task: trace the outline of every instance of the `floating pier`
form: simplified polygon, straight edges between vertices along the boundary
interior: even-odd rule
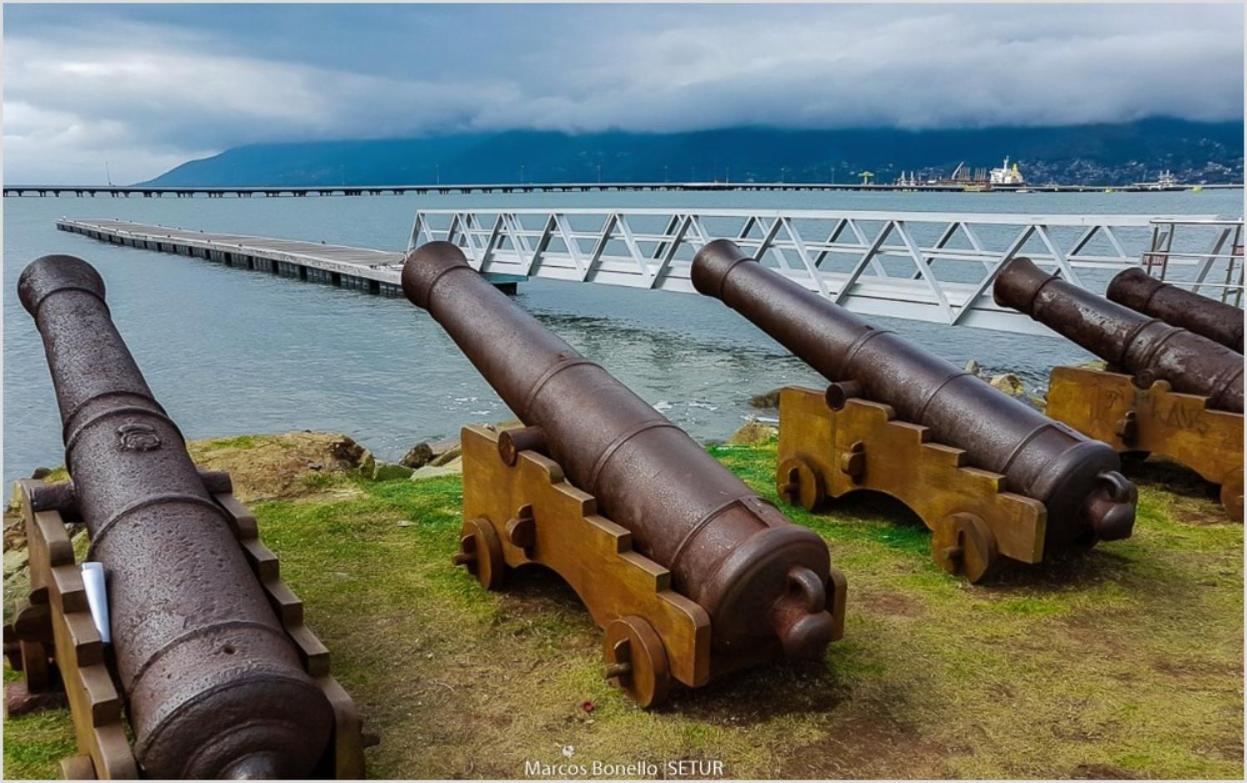
[[[80,220],[62,219],[57,221],[58,230],[76,233],[105,242],[217,262],[232,267],[263,272],[386,296],[402,296],[400,277],[405,253],[324,243],[236,234],[215,233],[161,226],[144,225],[120,220]],[[489,279],[506,293],[514,293],[518,278],[494,275]]]
[[[118,220],[82,220],[60,219],[56,228],[110,243],[214,261],[230,266],[390,296],[402,296],[400,277],[405,253],[315,242],[210,232],[139,224]]]

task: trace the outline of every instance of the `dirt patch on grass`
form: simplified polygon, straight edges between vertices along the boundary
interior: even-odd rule
[[[857,718],[830,726],[823,737],[794,749],[775,777],[784,778],[818,778],[822,777],[862,779],[913,778],[937,778],[946,776],[947,771],[943,762],[947,750],[939,744],[924,740],[914,727],[883,717]]]
[[[1095,780],[1106,779],[1134,779],[1138,776],[1130,771],[1112,765],[1083,763],[1074,767],[1069,776],[1074,779],[1091,779]]]
[[[993,596],[1004,597],[1035,588],[1047,590],[1089,586],[1122,579],[1128,576],[1130,561],[1106,547],[1083,547],[1050,553],[1042,564],[1026,564],[1003,559],[980,585],[990,589]]]
[[[686,716],[718,724],[745,727],[771,723],[786,716],[831,714],[843,705],[850,696],[850,691],[834,669],[823,662],[792,662],[780,660],[760,665],[723,676],[698,689],[678,688],[673,694],[669,702],[660,708],[664,713]]]
[[[331,484],[334,476],[355,472],[365,450],[350,438],[339,434],[312,432],[292,432],[288,433],[192,441],[187,444],[192,457],[202,469],[227,471],[231,474],[235,495],[244,503],[312,495]]]
[[[918,617],[924,614],[924,610],[921,604],[917,599],[899,592],[881,592],[872,591],[859,593],[855,597],[859,604],[865,611],[891,617]]]

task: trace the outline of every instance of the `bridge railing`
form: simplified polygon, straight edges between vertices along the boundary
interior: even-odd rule
[[[1102,293],[1111,275],[1129,266],[1142,266],[1152,274],[1183,286],[1214,289],[1226,301],[1242,302],[1241,221],[1226,221],[1211,216],[1161,217],[1146,215],[1029,215],[1017,214],[807,210],[605,209],[481,209],[417,210],[409,246],[437,239],[450,241],[462,247],[475,269],[488,273],[690,292],[689,265],[696,250],[713,238],[731,238],[762,261],[823,296],[860,313],[1024,332],[1044,331],[1030,319],[994,305],[990,286],[1005,262],[1023,255],[1080,286]]]
[[[1142,260],[1144,269],[1150,274],[1235,306],[1242,306],[1244,261],[1243,232],[1244,224],[1242,220],[1197,219],[1158,219],[1153,221],[1153,232],[1150,247],[1144,252]],[[1203,249],[1189,249],[1182,246],[1174,247],[1174,239],[1180,234],[1189,234],[1200,231],[1212,236],[1211,244]],[[1181,267],[1189,267],[1189,274],[1174,273]]]

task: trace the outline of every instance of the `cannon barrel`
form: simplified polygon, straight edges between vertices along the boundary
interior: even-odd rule
[[[1166,380],[1175,391],[1209,397],[1208,407],[1239,413],[1243,411],[1244,356],[1209,339],[1103,298],[1045,272],[1027,258],[1017,258],[1001,271],[994,283],[994,299],[998,304],[1014,308],[1045,325],[1103,359],[1113,367],[1134,375],[1138,385],[1146,387],[1156,380]]]
[[[305,777],[323,754],[331,734],[332,710],[327,698],[301,667],[300,659],[247,562],[223,509],[214,502],[186,449],[180,431],[157,402],[111,319],[102,279],[88,263],[69,255],[39,257],[24,270],[18,284],[19,297],[41,334],[62,419],[66,465],[71,476],[76,507],[91,536],[87,559],[102,562],[107,575],[113,654],[134,737],[134,755],[148,776],[156,778],[246,778]]]
[[[1119,472],[1120,459],[1109,446],[1081,435],[984,383],[981,379],[923,351],[889,331],[874,328],[842,308],[748,257],[738,246],[727,240],[714,240],[697,252],[692,265],[692,283],[698,292],[722,300],[830,380],[828,403],[839,408],[845,396],[860,396],[890,405],[902,419],[927,426],[934,439],[962,448],[973,465],[1005,475],[1008,489],[1042,501],[1048,509],[1047,543],[1060,544],[1097,539],[1118,539],[1131,535],[1136,490]]]
[[[1241,354],[1244,346],[1244,312],[1239,308],[1160,281],[1136,266],[1117,274],[1110,282],[1106,292],[1107,299],[1144,314],[1158,318],[1171,325],[1183,328],[1214,341]]]
[[[727,655],[781,646],[786,655],[796,658],[819,658],[836,630],[826,605],[830,563],[827,545],[815,533],[795,525],[714,460],[700,445],[594,362],[590,362],[490,285],[469,266],[458,246],[433,241],[414,250],[405,262],[401,281],[407,297],[437,320],[520,420],[541,430],[549,452],[575,486],[597,497],[599,511],[632,533],[633,548],[671,571],[673,587],[702,606],[710,616],[714,651]]]

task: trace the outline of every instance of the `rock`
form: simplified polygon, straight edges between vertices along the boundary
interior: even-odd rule
[[[969,359],[964,366],[964,371],[975,376],[980,376],[982,373],[982,366],[974,359]]]
[[[1105,371],[1108,369],[1108,364],[1106,361],[1099,359],[1093,359],[1074,366],[1082,368]]]
[[[26,541],[25,530],[23,522],[19,519],[6,524],[3,534],[3,550],[16,549],[22,549],[26,547]]]
[[[362,475],[370,479],[376,470],[376,460],[371,451],[365,448],[359,459],[357,470]]]
[[[358,472],[369,477],[375,465],[368,465],[366,472],[360,470],[360,463],[371,457],[365,448],[349,437],[339,433],[307,432],[294,431],[280,434],[250,435],[192,441],[187,444],[192,457],[202,469],[230,472],[236,498],[244,504],[271,499],[298,497],[316,491],[324,483],[310,483],[306,480],[312,476],[343,475]]]
[[[52,473],[52,469],[40,466],[34,469],[31,474],[31,479],[44,479]]]
[[[430,444],[427,442],[422,442],[411,448],[402,458],[398,464],[414,469],[419,468],[430,462],[435,456]]]
[[[436,455],[428,464],[429,466],[436,467],[444,466],[461,457],[461,445],[456,442],[444,451]]]
[[[53,689],[42,691],[30,692],[24,680],[18,680],[11,683],[7,683],[5,689],[5,697],[6,717],[57,708],[63,708],[67,706],[67,698],[64,691]]]
[[[3,556],[4,572],[4,578],[6,582],[12,576],[18,573],[26,568],[28,564],[28,553],[26,548],[19,549],[10,549],[4,552]]]
[[[728,439],[728,443],[735,445],[750,445],[766,442],[779,433],[777,428],[763,423],[755,419],[751,419]]]
[[[457,475],[462,473],[462,458],[457,456],[448,462],[442,465],[426,465],[412,473],[410,479],[416,481],[450,475]]]
[[[368,450],[348,436],[344,435],[329,444],[328,451],[335,460],[346,463],[352,467],[359,467],[360,461]]]
[[[374,468],[371,478],[375,481],[381,481],[410,478],[413,472],[412,468],[402,465],[388,463],[377,461]]]
[[[1017,376],[1012,373],[1003,373],[992,377],[989,382],[991,386],[1011,396],[1020,396],[1025,394],[1025,387]]]
[[[3,555],[4,566],[3,587],[5,616],[8,618],[16,600],[26,598],[29,593],[29,563],[28,552],[26,548],[6,550]]]
[[[749,401],[750,407],[761,409],[773,409],[778,407],[779,403],[779,397],[781,389],[777,388],[765,393],[753,396]]]

